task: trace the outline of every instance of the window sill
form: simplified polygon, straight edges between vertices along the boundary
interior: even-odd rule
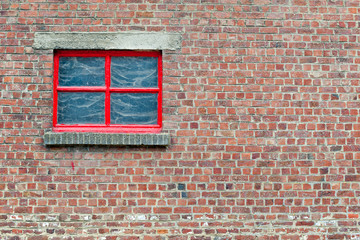
[[[138,133],[115,133],[117,134],[109,133],[100,133],[78,132],[47,132],[44,136],[44,144],[47,146],[69,146],[86,145],[109,146],[166,146],[170,144],[170,133],[148,133],[144,134]]]

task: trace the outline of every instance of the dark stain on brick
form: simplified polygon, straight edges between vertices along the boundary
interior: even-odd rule
[[[176,188],[176,184],[168,184],[168,190],[172,190]]]
[[[321,168],[320,170],[320,174],[327,174],[328,172],[328,168]]]
[[[181,192],[182,199],[183,198],[188,198],[188,196],[187,192]]]
[[[181,183],[179,183],[178,186],[178,190],[185,190],[185,184]]]
[[[339,95],[337,94],[331,94],[331,100],[339,100]]]
[[[307,153],[307,158],[310,159],[314,159],[314,154],[309,153],[308,155]]]
[[[330,151],[334,152],[335,151],[341,151],[342,150],[342,146],[331,146],[330,149]]]

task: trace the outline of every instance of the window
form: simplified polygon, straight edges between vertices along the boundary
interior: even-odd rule
[[[161,52],[156,51],[106,51],[63,50],[55,51],[54,62],[54,98],[53,131],[59,132],[160,132],[162,125],[162,82],[162,65]]]

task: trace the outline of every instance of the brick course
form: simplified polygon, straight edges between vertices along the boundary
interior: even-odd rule
[[[0,8],[0,239],[56,240],[61,239],[142,239],[146,240],[231,239],[261,240],[294,239],[304,240],[327,239],[360,239],[359,215],[360,177],[360,122],[359,113],[360,101],[359,44],[360,0],[85,0],[81,1],[45,0],[14,1],[1,0]],[[45,147],[44,133],[51,131],[52,110],[53,50],[33,49],[35,32],[111,32],[116,33],[132,31],[178,33],[182,38],[181,49],[163,51],[163,113],[164,131],[172,135],[169,147],[139,146],[72,146]]]

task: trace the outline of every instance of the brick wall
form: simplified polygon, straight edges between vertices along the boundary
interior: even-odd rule
[[[360,104],[359,39],[360,2],[356,0],[88,0],[81,1],[49,0],[1,0],[0,5],[0,174],[0,239],[213,239],[360,239],[359,215],[360,177],[359,138],[360,134],[359,111]],[[51,50],[37,50],[32,48],[35,32],[124,32],[128,31],[161,32],[178,33],[182,34],[182,48],[174,51],[164,51],[163,103],[164,131],[170,132],[172,144],[168,147],[100,147],[94,146],[44,147],[43,134],[51,130],[53,54]]]

